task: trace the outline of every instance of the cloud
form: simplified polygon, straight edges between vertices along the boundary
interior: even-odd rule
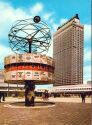
[[[85,82],[90,81],[91,81],[91,48],[89,49],[90,48],[85,48],[84,51],[84,64],[83,73],[84,81],[87,81]]]
[[[2,14],[1,17],[2,17],[0,21],[0,22],[4,22],[3,23],[9,20],[10,21],[14,21],[25,17],[25,18],[30,16],[21,9],[19,8],[14,9],[11,5],[3,2],[0,2],[0,14]],[[7,9],[6,10],[6,8],[7,8]],[[8,21],[8,23],[9,23],[9,22]]]
[[[84,77],[84,81],[91,81],[91,65],[86,65],[88,66],[84,66],[84,71],[83,75]]]
[[[11,26],[12,26],[13,22],[19,19],[20,19],[31,17],[29,15],[25,13],[22,9],[16,8],[18,9],[14,9],[13,7],[6,3],[2,2],[0,2],[0,39],[4,39],[8,37],[7,36]]]
[[[51,27],[52,25],[53,32],[56,32],[58,27],[62,25],[63,24],[69,20],[65,18],[61,18],[59,22],[60,23],[55,23],[53,19],[50,19]]]
[[[91,63],[91,48],[85,48],[84,51],[84,60],[85,62],[90,61]]]
[[[6,47],[2,45],[0,45],[0,69],[3,65],[4,67],[4,58],[9,55],[14,54],[10,48],[8,47]]]
[[[47,56],[53,57],[53,39],[51,42],[51,46],[50,46],[48,51]]]
[[[56,32],[58,27],[59,26],[61,25],[54,23],[52,24],[53,32]]]
[[[85,24],[84,25],[84,37],[85,41],[90,40],[91,40],[91,25]]]
[[[53,14],[54,13],[47,13],[43,15],[43,17],[45,20],[49,20],[50,18]]]
[[[61,25],[68,21],[69,20],[65,18],[60,20],[60,25]]]
[[[33,15],[38,15],[43,9],[43,4],[41,3],[37,3],[32,7],[30,7],[30,13]]]
[[[9,47],[7,47],[8,39],[8,34],[10,29],[12,25],[16,20],[30,17],[28,14],[21,9],[19,8],[14,9],[10,4],[4,2],[0,2],[0,68],[3,67],[4,61],[4,57],[10,55],[8,54],[12,54],[13,53]]]

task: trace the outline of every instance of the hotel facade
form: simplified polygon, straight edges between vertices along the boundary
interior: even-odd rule
[[[54,85],[71,85],[82,84],[83,82],[83,49],[84,33],[84,27],[81,23],[80,25],[80,20],[78,16],[78,14],[75,15],[75,16],[71,18],[71,19],[61,26],[59,27],[58,28],[53,37],[53,57],[55,61],[55,81]]]

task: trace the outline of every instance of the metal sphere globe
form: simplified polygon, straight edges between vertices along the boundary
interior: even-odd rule
[[[19,20],[15,22],[15,23],[10,30],[9,35],[8,33],[10,46],[13,51],[17,53],[29,52],[29,53],[33,52],[34,53],[40,53],[47,52],[50,46],[51,36],[50,29],[46,23],[40,20],[42,19],[38,16],[36,16],[33,18],[23,20]]]
[[[35,23],[39,23],[41,20],[42,19],[38,16],[35,16],[33,19]]]

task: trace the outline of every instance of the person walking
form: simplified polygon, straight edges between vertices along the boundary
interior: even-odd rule
[[[1,103],[1,99],[2,95],[1,97],[1,91],[0,94],[0,101]]]
[[[2,101],[5,101],[5,93],[2,93]]]
[[[85,103],[86,94],[84,93],[81,94],[82,102],[83,103]]]

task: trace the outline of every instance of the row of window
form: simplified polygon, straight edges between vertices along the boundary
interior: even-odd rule
[[[56,89],[56,91],[65,90],[92,90],[92,88],[74,88],[70,89]]]

